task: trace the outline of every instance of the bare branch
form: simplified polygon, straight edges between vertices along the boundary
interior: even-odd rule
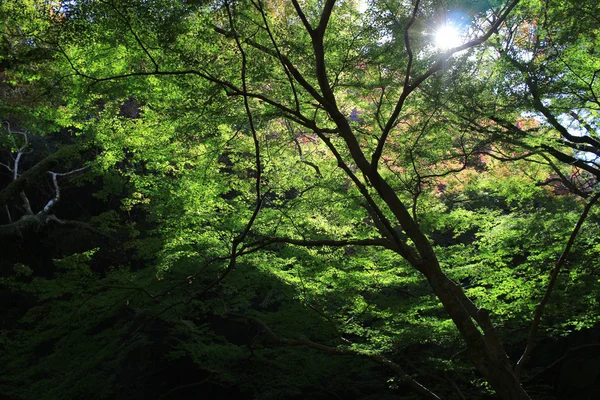
[[[420,0],[416,0],[414,6],[413,11],[409,20],[405,27],[403,35],[404,35],[405,46],[408,57],[407,65],[405,75],[405,79],[403,85],[403,91],[408,90],[413,60],[413,52],[411,47],[410,40],[409,31],[412,26],[416,20],[417,15],[420,3]]]
[[[88,166],[83,167],[66,172],[62,173],[57,173],[50,171],[48,172],[54,174],[57,176],[68,176],[76,173],[81,172],[90,168],[89,164]]]
[[[78,154],[82,147],[75,145],[62,147],[61,149],[42,160],[33,167],[28,170],[0,191],[0,206],[5,205],[8,200],[22,191],[38,179],[47,173],[51,169],[58,165],[62,160],[79,155]]]
[[[509,56],[506,52],[502,51],[501,54],[518,70],[522,73],[525,82],[533,99],[533,104],[536,110],[542,113],[547,120],[565,139],[575,143],[584,143],[588,144],[594,148],[600,149],[600,141],[586,135],[580,136],[576,136],[569,133],[567,129],[561,124],[550,110],[550,109],[543,104],[539,87],[535,81],[530,75],[526,67],[512,57]]]
[[[19,194],[23,202],[23,207],[25,211],[25,213],[29,215],[33,215],[34,214],[32,210],[30,202],[25,192],[23,191],[22,190]]]
[[[5,209],[7,216],[7,218],[9,222],[9,224],[13,223],[12,216],[8,207],[8,205],[5,205]]]
[[[60,201],[60,188],[57,180],[57,176],[68,176],[78,172],[80,172],[90,167],[86,166],[81,168],[80,168],[63,173],[57,173],[52,171],[48,171],[52,178],[53,186],[54,186],[55,194],[54,198],[48,201],[44,207],[42,212],[47,213]]]
[[[48,172],[52,177],[52,181],[54,186],[55,194],[54,198],[48,201],[46,205],[44,206],[43,211],[47,214],[53,206],[54,207],[60,200],[60,189],[57,180],[56,174],[50,171]]]
[[[305,159],[302,148],[298,140],[291,124],[289,121],[285,121],[285,125],[293,140],[295,144],[299,154],[301,162],[312,167],[315,171],[317,175],[317,176],[321,177],[322,175],[319,167],[315,164]]]
[[[244,105],[254,143],[256,174],[256,181],[255,186],[257,211],[262,202],[261,189],[262,166],[261,163],[260,147],[252,113],[249,105],[246,74],[247,68],[247,57],[237,34],[234,37],[237,47],[241,55],[242,59],[241,73],[243,96]],[[225,1],[229,22],[233,31],[235,32],[234,21],[228,1]],[[248,230],[253,222],[252,220],[248,227]]]
[[[354,183],[367,203],[373,214],[374,218],[381,223],[396,246],[396,251],[413,265],[418,265],[420,262],[419,257],[412,247],[408,245],[400,238],[388,219],[385,214],[377,204],[367,188],[349,167],[337,149],[333,144],[329,138],[322,134],[319,134],[320,139],[325,143],[332,152],[338,163],[338,167],[342,168],[347,175]]]
[[[322,37],[325,33],[336,0],[326,0],[323,9],[319,23],[318,28],[317,26],[316,33]]]
[[[572,117],[579,122],[580,125],[583,126],[590,135],[597,135],[596,130],[587,122],[581,118],[578,114],[573,111],[569,113],[571,117]],[[600,149],[596,148],[597,152]]]
[[[589,198],[589,193],[584,192],[575,185],[571,180],[567,178],[557,166],[550,160],[548,156],[542,154],[542,156],[558,176],[560,182],[564,185],[573,193],[578,195],[583,198]]]

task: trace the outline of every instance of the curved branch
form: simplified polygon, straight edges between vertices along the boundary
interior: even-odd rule
[[[279,48],[272,32],[269,25],[264,9],[263,5],[262,0],[257,0],[257,4],[252,0],[262,17],[263,22],[265,25],[265,29],[267,32],[286,75],[290,84],[290,87],[292,91],[295,103],[295,109],[297,113],[300,113],[300,105],[297,92],[295,87],[293,78]]]

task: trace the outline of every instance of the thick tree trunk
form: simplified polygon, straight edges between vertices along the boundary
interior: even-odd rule
[[[505,400],[526,400],[530,399],[515,376],[507,355],[496,332],[485,311],[477,309],[468,299],[460,287],[444,274],[436,260],[433,265],[422,266],[424,273],[435,293],[442,303],[445,309],[459,330],[468,347],[468,353],[472,361],[482,375],[501,398]],[[475,325],[476,321],[480,329]]]
[[[334,109],[329,112],[335,121],[356,165],[369,180],[371,185],[386,204],[403,230],[413,242],[419,259],[406,259],[426,277],[435,293],[442,303],[445,309],[457,327],[468,348],[470,358],[481,374],[503,400],[529,400],[530,398],[524,390],[515,376],[511,364],[494,327],[485,310],[478,309],[465,294],[463,290],[450,279],[441,269],[436,254],[428,240],[388,182],[382,178],[365,157],[348,123],[341,113]],[[407,247],[406,243],[396,243],[398,249]],[[394,243],[394,237],[388,238]],[[400,256],[407,257],[399,251]]]

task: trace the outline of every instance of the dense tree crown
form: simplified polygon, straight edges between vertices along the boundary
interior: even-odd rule
[[[600,3],[590,0],[431,0],[427,1],[331,0],[10,0],[0,4],[0,207],[1,395],[11,399],[172,399],[222,396],[263,399],[343,398],[348,399],[590,399],[599,396],[600,298],[598,182],[600,175]]]

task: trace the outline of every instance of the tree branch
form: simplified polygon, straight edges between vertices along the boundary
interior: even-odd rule
[[[307,247],[314,246],[329,246],[334,247],[357,246],[378,246],[387,248],[395,251],[395,247],[387,240],[383,238],[371,239],[355,239],[341,240],[325,239],[307,240],[279,237],[281,238],[268,238],[250,243],[244,248],[248,248],[259,245],[262,247],[276,243],[285,243],[294,245]]]
[[[571,135],[568,131],[557,119],[548,108],[543,104],[540,91],[537,84],[530,74],[526,67],[503,51],[501,53],[523,76],[525,82],[533,99],[533,104],[536,110],[537,110],[545,116],[548,121],[561,135],[565,139],[575,143],[584,143],[588,144],[594,148],[600,149],[600,142],[590,136],[577,136]]]
[[[308,33],[312,36],[314,29],[312,28],[300,6],[297,0],[292,0],[292,2],[297,14],[299,17]]]
[[[400,380],[404,382],[423,398],[430,399],[440,400],[440,397],[408,375],[399,365],[384,357],[376,354],[367,355],[352,349],[337,348],[324,345],[304,339],[287,339],[277,336],[261,319],[249,315],[234,313],[226,313],[227,316],[245,319],[253,322],[260,326],[267,337],[272,341],[279,344],[290,346],[304,346],[324,352],[330,355],[351,356],[360,356],[365,357],[376,363],[384,366],[393,371]]]
[[[28,170],[0,191],[0,207],[4,206],[10,199],[32,184],[54,167],[64,160],[78,155],[81,150],[81,147],[77,145],[69,145],[62,148],[47,157]]]
[[[535,345],[535,338],[541,321],[541,317],[545,306],[548,302],[560,271],[567,258],[579,231],[592,207],[600,198],[600,193],[596,193],[589,201],[586,205],[573,230],[561,255],[557,261],[551,273],[549,282],[544,295],[538,306],[536,307],[525,350],[518,361],[515,367],[515,375],[519,380],[523,367],[527,362],[532,352]]]
[[[567,350],[564,355],[557,359],[540,371],[528,378],[525,382],[531,382],[535,380],[563,361],[569,356],[573,353],[581,350],[588,349],[600,348],[600,344],[587,344],[585,345],[580,345]]]
[[[471,48],[483,43],[496,32],[498,28],[506,19],[514,7],[518,4],[519,0],[512,0],[502,13],[488,29],[484,35],[459,46],[447,50],[427,71],[417,78],[411,83],[405,79],[405,85],[392,114],[388,120],[382,134],[379,139],[375,152],[373,153],[371,163],[375,170],[378,166],[378,162],[381,157],[385,143],[389,134],[395,125],[398,117],[403,108],[406,98],[427,79],[441,69],[446,61],[453,55],[458,52]],[[418,4],[418,0],[412,13],[414,17]]]

